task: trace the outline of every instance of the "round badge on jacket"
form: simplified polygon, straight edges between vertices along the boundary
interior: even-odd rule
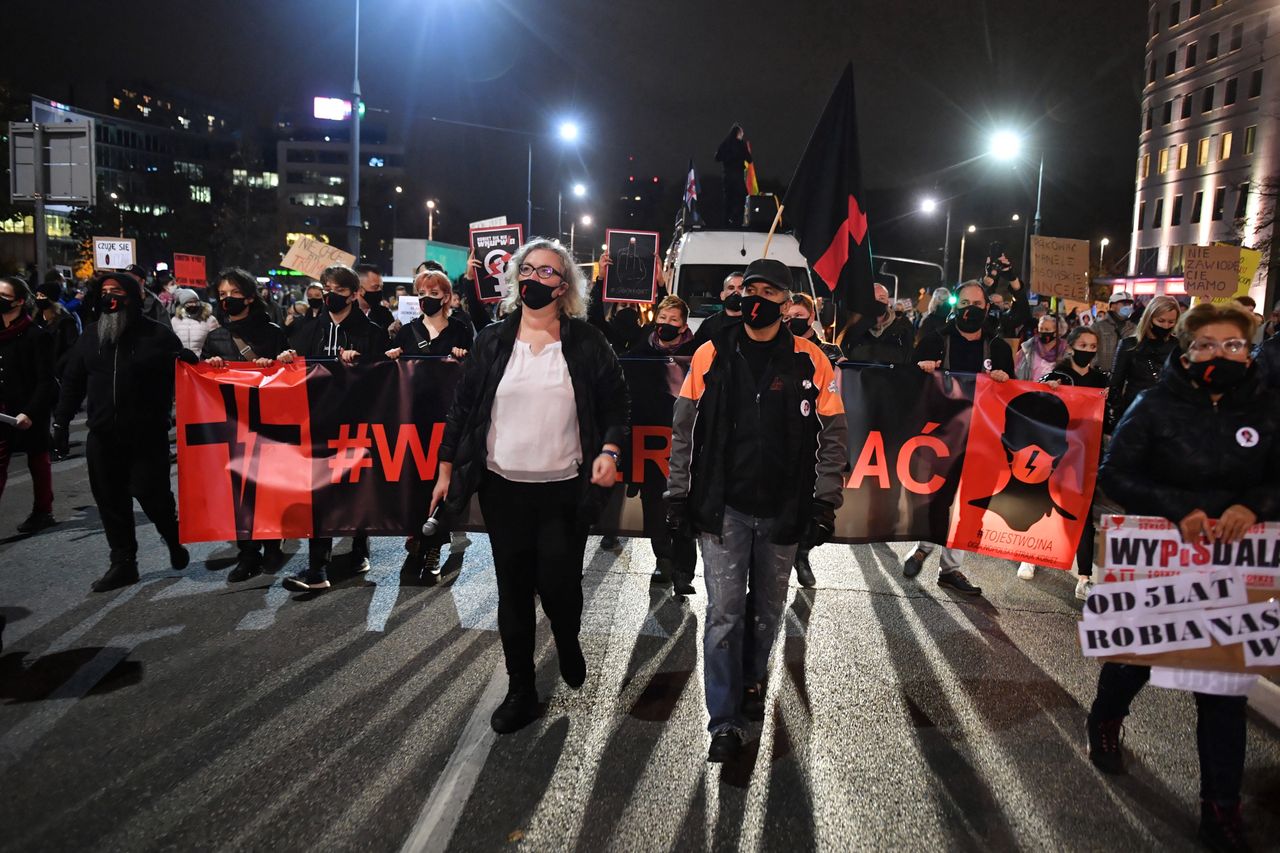
[[[1247,448],[1251,448],[1257,445],[1259,440],[1259,434],[1257,430],[1251,427],[1246,426],[1239,429],[1236,434],[1237,443],[1242,447]]]
[[[805,399],[800,402],[800,409],[802,416],[807,417],[810,415],[812,410],[810,400]]]

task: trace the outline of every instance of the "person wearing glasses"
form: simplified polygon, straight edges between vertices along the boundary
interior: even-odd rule
[[[562,679],[576,690],[586,679],[586,662],[578,639],[583,605],[582,575],[588,528],[596,520],[617,478],[618,457],[629,430],[630,399],[621,367],[605,336],[587,321],[587,290],[583,275],[561,243],[536,237],[517,250],[507,267],[508,290],[502,305],[503,319],[480,330],[465,361],[439,450],[439,470],[431,501],[432,513],[444,501],[449,518],[461,518],[475,492],[491,543],[498,588],[498,622],[509,681],[508,695],[491,717],[492,729],[501,734],[516,732],[541,713],[535,681],[536,595],[551,625]]]
[[[1182,316],[1174,331],[1182,352],[1170,358],[1157,385],[1142,393],[1120,419],[1100,470],[1100,485],[1128,514],[1162,516],[1177,524],[1186,543],[1237,542],[1255,522],[1280,520],[1280,398],[1266,390],[1249,350],[1257,319],[1236,305],[1200,304]],[[1246,750],[1246,697],[1195,693],[1198,717],[1196,736],[1201,770],[1201,837],[1213,849],[1246,850],[1240,811],[1240,794]],[[1090,760],[1104,773],[1119,774],[1125,771],[1120,745],[1121,728],[1131,703],[1150,677],[1150,667],[1109,662],[1103,664],[1087,725]]]

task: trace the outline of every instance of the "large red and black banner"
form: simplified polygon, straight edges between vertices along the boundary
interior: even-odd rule
[[[460,365],[449,359],[403,358],[396,362],[349,366],[326,360],[261,368],[245,365],[219,369],[179,364],[177,385],[179,503],[182,540],[186,542],[255,538],[413,534],[425,518],[436,473],[438,450]],[[844,504],[838,514],[834,540],[839,542],[926,541],[1068,569],[1091,502],[1101,430],[1102,392],[1065,388],[1054,391],[1029,382],[994,383],[984,376],[924,373],[914,368],[843,366],[839,376],[850,429],[850,458]],[[672,411],[689,359],[622,359],[632,401],[632,432],[620,464],[619,483],[595,531],[628,536],[650,536],[663,517],[662,495],[668,473]],[[484,529],[475,504],[461,527]]]

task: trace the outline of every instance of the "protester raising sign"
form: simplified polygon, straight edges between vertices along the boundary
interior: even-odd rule
[[[505,278],[508,261],[523,242],[523,231],[521,225],[502,225],[470,229],[469,240],[472,256],[482,263],[475,280],[478,298],[485,303],[499,302],[506,294],[507,287]]]
[[[608,229],[605,235],[611,262],[606,268],[603,286],[603,298],[605,302],[639,303],[650,304],[655,301],[658,276],[659,233],[655,232],[631,231]]]
[[[1089,241],[1041,236],[1031,236],[1031,285],[1034,292],[1047,296],[1084,301],[1089,300]]]
[[[1236,292],[1240,275],[1241,256],[1239,247],[1214,244],[1209,246],[1189,245],[1183,247],[1184,288],[1187,295],[1202,297],[1232,297]]]
[[[308,237],[300,237],[292,245],[282,261],[282,266],[299,271],[313,279],[319,279],[326,268],[335,265],[353,265],[356,259],[353,255],[321,241]]]

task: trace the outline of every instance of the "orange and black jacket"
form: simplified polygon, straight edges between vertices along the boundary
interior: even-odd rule
[[[776,484],[778,509],[773,538],[776,544],[797,543],[812,517],[815,500],[837,508],[842,504],[843,472],[847,462],[847,424],[834,368],[817,344],[794,337],[783,327],[765,373],[767,384],[781,395],[782,411],[787,412],[780,434],[766,436],[761,452],[780,454],[787,477]],[[736,363],[744,362],[737,343],[745,333],[741,324],[732,324],[697,350],[674,408],[668,499],[684,500],[695,530],[720,536],[727,497],[733,485],[729,479],[742,473],[729,470],[735,401],[732,378]]]

